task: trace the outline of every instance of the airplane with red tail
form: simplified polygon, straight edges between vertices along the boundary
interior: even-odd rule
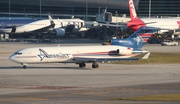
[[[137,31],[140,27],[145,26],[151,27],[153,28],[157,28],[164,29],[160,31],[166,32],[170,30],[176,30],[180,29],[180,19],[178,18],[151,18],[139,19],[137,15],[136,10],[134,6],[133,0],[128,0],[129,6],[130,15],[131,21],[127,22],[128,29],[129,28],[133,30],[133,31]]]

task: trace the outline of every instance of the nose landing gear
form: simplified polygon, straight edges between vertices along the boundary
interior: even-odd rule
[[[23,69],[26,69],[26,65],[23,65]]]
[[[28,64],[21,63],[22,66],[23,64],[23,69],[26,69]]]

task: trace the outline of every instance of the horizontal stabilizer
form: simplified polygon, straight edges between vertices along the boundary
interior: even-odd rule
[[[150,55],[150,52],[149,52],[143,56],[142,59],[148,59]]]

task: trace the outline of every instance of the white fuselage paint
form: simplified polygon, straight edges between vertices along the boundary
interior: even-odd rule
[[[19,50],[10,56],[9,59],[17,63],[29,64],[36,63],[77,63],[79,62],[72,59],[79,58],[118,58],[127,58],[138,55],[136,54],[132,54],[132,48],[125,47],[121,46],[116,46],[110,45],[112,46],[78,46],[60,47],[46,47],[28,48]],[[117,49],[119,49],[119,52],[122,54],[117,54]],[[86,62],[85,60],[84,62]],[[88,60],[87,61],[88,63]]]
[[[180,25],[179,21],[180,23],[180,18],[157,18],[159,19],[155,18],[153,19],[141,19],[144,23],[148,23],[150,24],[146,24],[146,26],[154,27],[157,28],[155,27],[159,28],[173,30],[180,29]],[[150,23],[151,22],[157,22],[155,23]]]
[[[16,29],[15,33],[20,33],[29,32],[37,30],[44,28],[45,28],[51,25],[50,22],[50,20],[48,19],[44,19],[46,20],[40,20],[33,22],[31,22],[31,23],[16,27]],[[81,28],[85,26],[85,21],[80,19],[53,19],[53,20],[55,24],[55,25],[54,29],[58,28],[62,28],[67,26],[68,25],[75,25],[75,29],[74,27],[73,32],[80,32],[82,30]],[[0,28],[0,31],[4,33],[10,33],[12,32],[12,28]],[[83,28],[83,32],[84,31],[88,30],[91,27],[86,27],[86,29],[84,30]]]

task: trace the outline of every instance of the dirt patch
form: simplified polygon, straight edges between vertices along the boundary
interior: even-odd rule
[[[0,54],[12,54],[9,52],[0,52]]]
[[[6,48],[4,46],[0,46],[0,48]]]

